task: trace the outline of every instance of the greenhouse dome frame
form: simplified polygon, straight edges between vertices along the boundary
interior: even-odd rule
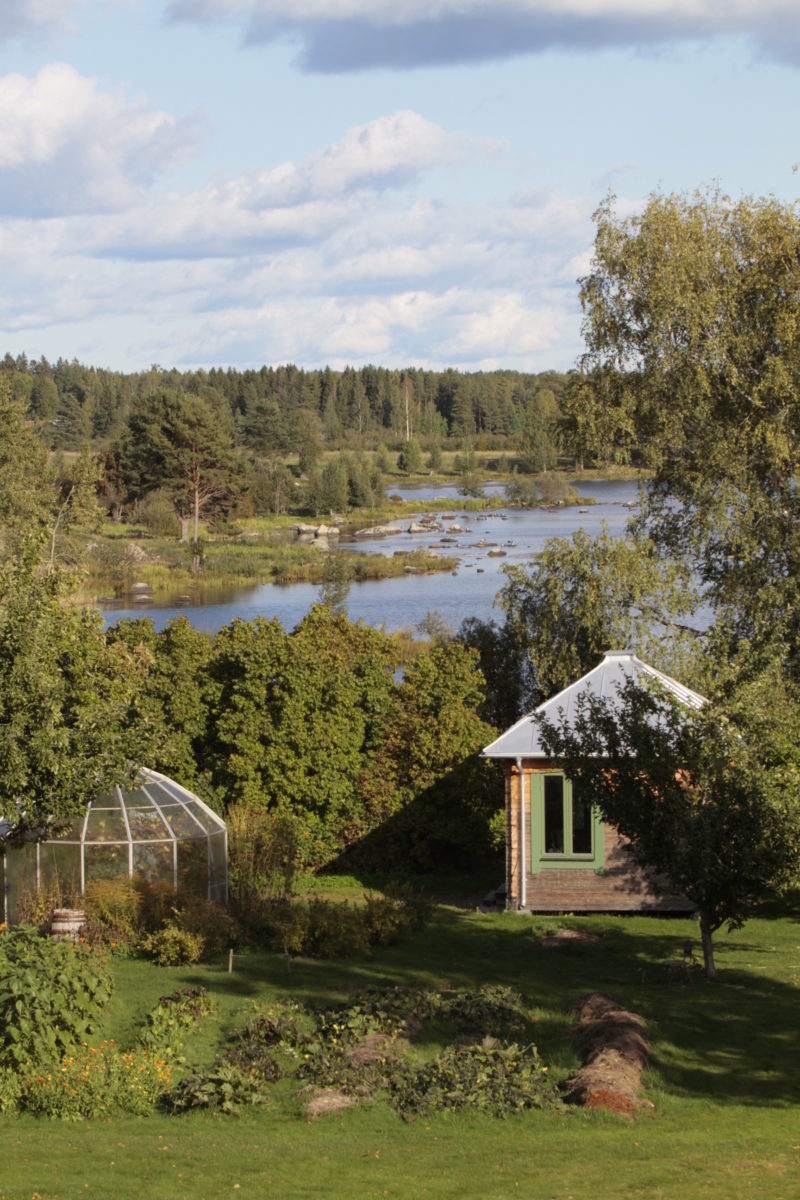
[[[17,906],[22,893],[52,886],[65,896],[82,897],[92,881],[123,877],[169,883],[177,890],[180,886],[223,904],[228,901],[227,830],[224,820],[194,794],[163,774],[149,769],[141,769],[134,787],[122,790],[120,786],[88,803],[85,813],[60,835],[8,845],[2,858],[3,884],[3,918],[11,924],[17,919]]]

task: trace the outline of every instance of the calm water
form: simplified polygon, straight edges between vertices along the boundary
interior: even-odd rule
[[[398,535],[370,542],[341,543],[371,553],[391,554],[401,549],[425,548],[460,559],[457,571],[352,584],[347,605],[349,618],[392,629],[413,629],[431,611],[439,611],[454,630],[467,617],[491,618],[495,596],[505,580],[501,572],[503,565],[528,563],[550,537],[569,537],[578,527],[597,534],[605,522],[611,532],[621,535],[632,512],[624,506],[638,497],[635,481],[593,481],[579,484],[581,494],[596,500],[582,512],[577,506],[553,510],[497,510],[483,514],[462,511],[455,486],[393,489],[392,494],[425,500],[443,497],[441,513],[453,517],[445,526],[456,523],[470,532],[443,535],[456,540],[441,545],[441,534],[408,535],[409,518],[397,523]],[[121,606],[119,601],[98,605],[108,625],[134,615],[150,615],[158,631],[178,615],[184,615],[198,628],[214,632],[238,617],[247,620],[260,616],[277,617],[285,628],[292,629],[319,598],[318,585],[299,584],[283,587],[271,584],[205,594],[201,602],[180,606]],[[491,557],[490,549],[504,550],[504,557]]]

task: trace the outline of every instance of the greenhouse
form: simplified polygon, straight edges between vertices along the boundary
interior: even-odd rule
[[[184,887],[219,903],[227,903],[227,829],[222,819],[192,793],[164,775],[148,769],[141,770],[135,788],[101,796],[89,803],[85,813],[56,838],[9,845],[2,860],[4,920],[14,923],[20,896],[42,887],[67,900],[80,898],[91,882],[123,876]]]

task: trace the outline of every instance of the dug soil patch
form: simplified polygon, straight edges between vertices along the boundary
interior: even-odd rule
[[[543,936],[537,944],[541,947],[547,949],[556,949],[568,945],[587,945],[598,944],[601,940],[601,936],[587,930],[579,930],[564,928]]]

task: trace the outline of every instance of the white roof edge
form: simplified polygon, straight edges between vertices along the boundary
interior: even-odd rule
[[[619,660],[627,660],[636,665],[636,669],[656,679],[681,702],[698,711],[706,702],[706,698],[640,659],[632,649],[606,651],[602,660],[588,672],[522,717],[481,751],[481,757],[501,759],[544,758],[542,751],[534,745],[534,729],[531,730],[531,742],[528,748],[519,744],[519,739],[514,739],[512,734],[533,723],[534,716],[545,710],[559,709],[559,701],[570,692],[574,694],[581,684],[586,683],[588,689],[593,685],[591,677],[600,673],[604,665]],[[500,743],[518,742],[514,749],[493,751]]]

